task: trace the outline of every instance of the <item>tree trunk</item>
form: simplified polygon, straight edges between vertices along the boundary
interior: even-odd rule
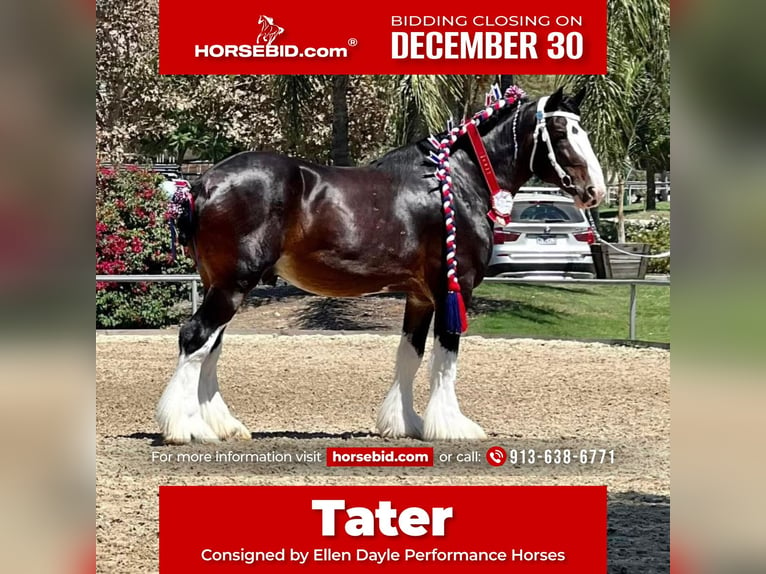
[[[349,80],[349,75],[335,75],[332,79],[332,96],[333,110],[331,160],[333,165],[340,166],[351,166],[349,150],[348,131],[349,116],[348,115],[348,103],[347,96]]]
[[[652,211],[656,210],[656,195],[655,172],[653,167],[647,167],[646,172],[646,211]]]
[[[176,163],[181,164],[182,164],[188,148],[188,145],[179,145],[176,151],[177,155],[177,159]]]
[[[595,208],[589,208],[589,213],[593,222],[593,223],[597,230],[600,228],[600,212],[598,207],[593,207]]]
[[[660,173],[660,178],[663,183],[660,190],[660,201],[668,201],[668,188],[669,190],[667,172],[663,170]]]
[[[624,180],[621,179],[618,184],[618,194],[617,192],[618,200],[618,242],[623,244],[626,240],[625,231],[624,200],[625,190]]]
[[[508,87],[514,85],[514,75],[499,75],[500,86],[501,92],[504,94]]]

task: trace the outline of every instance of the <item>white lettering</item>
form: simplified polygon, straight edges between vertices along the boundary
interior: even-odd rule
[[[407,58],[408,52],[407,33],[401,32],[394,32],[392,35],[392,59],[400,59]]]
[[[431,59],[442,59],[443,50],[439,46],[442,42],[442,34],[439,32],[429,32],[426,36],[426,58]]]
[[[453,518],[453,507],[434,507],[430,511],[419,507],[410,507],[403,510],[399,513],[392,505],[391,501],[380,501],[374,512],[366,507],[354,507],[347,509],[345,500],[312,500],[312,510],[321,510],[322,536],[336,536],[336,511],[345,510],[347,519],[344,526],[345,533],[351,536],[375,536],[376,530],[384,536],[397,536],[401,533],[408,536],[418,537],[426,535],[430,530],[426,527],[431,526],[431,532],[433,536],[445,536],[445,524],[448,519]]]
[[[446,59],[510,59],[533,60],[538,58],[536,49],[537,35],[533,32],[450,32],[431,31],[427,32],[392,32],[392,59],[427,59],[431,60]]]
[[[335,516],[334,512],[345,508],[345,500],[312,500],[312,510],[321,510],[322,516],[322,536],[335,536]]]

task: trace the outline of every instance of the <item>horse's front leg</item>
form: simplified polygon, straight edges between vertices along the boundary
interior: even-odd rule
[[[382,437],[406,437],[421,438],[423,433],[423,422],[414,410],[412,389],[415,375],[421,363],[433,313],[433,307],[430,301],[418,299],[409,294],[406,303],[403,330],[397,353],[394,382],[380,408],[377,419],[377,428]]]
[[[430,382],[430,397],[425,413],[423,439],[431,440],[485,439],[486,435],[482,428],[462,413],[458,403],[455,389],[460,336],[448,333],[446,329],[446,304],[439,304],[436,309],[434,348],[433,346]],[[470,299],[470,294],[466,292],[466,304]]]

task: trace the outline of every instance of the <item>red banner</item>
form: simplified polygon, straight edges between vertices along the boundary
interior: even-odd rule
[[[473,572],[546,572],[599,574],[606,572],[606,487],[464,487],[432,486],[380,487],[374,486],[332,487],[252,487],[160,486],[160,574],[186,574],[190,572],[352,572],[356,574],[381,571],[458,573]]]
[[[575,2],[568,0],[539,0],[523,3],[486,2],[483,7],[451,0],[415,7],[412,2],[403,0],[358,4],[355,9],[344,9],[339,5],[320,2],[253,2],[249,0],[221,0],[212,4],[207,0],[160,0],[160,74],[354,74],[602,74],[606,73],[606,0]]]

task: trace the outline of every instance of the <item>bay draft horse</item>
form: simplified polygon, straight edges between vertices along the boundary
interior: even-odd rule
[[[233,156],[212,167],[192,185],[192,197],[179,220],[179,240],[191,249],[205,288],[204,302],[179,332],[180,357],[177,368],[159,402],[156,415],[166,443],[207,442],[233,438],[252,438],[246,427],[231,414],[220,393],[216,370],[224,329],[249,291],[260,282],[274,282],[278,276],[311,293],[335,297],[353,297],[382,292],[406,293],[403,330],[396,357],[394,381],[378,412],[377,429],[383,437],[415,437],[425,439],[485,439],[483,428],[461,413],[455,390],[459,337],[446,328],[445,232],[441,200],[432,164],[424,161],[430,150],[426,140],[391,151],[368,166],[349,168],[323,166],[273,153],[245,152]],[[598,205],[605,193],[603,174],[584,130],[579,125],[579,107],[584,93],[569,98],[560,91],[537,102],[524,99],[505,107],[478,128],[501,187],[514,193],[535,173],[540,179],[565,189],[582,208]],[[467,136],[453,143],[451,160],[456,216],[459,283],[467,306],[473,289],[481,282],[491,256],[493,225],[487,216],[491,197]],[[429,401],[422,419],[413,408],[412,382],[422,359],[432,317],[435,325]]]

